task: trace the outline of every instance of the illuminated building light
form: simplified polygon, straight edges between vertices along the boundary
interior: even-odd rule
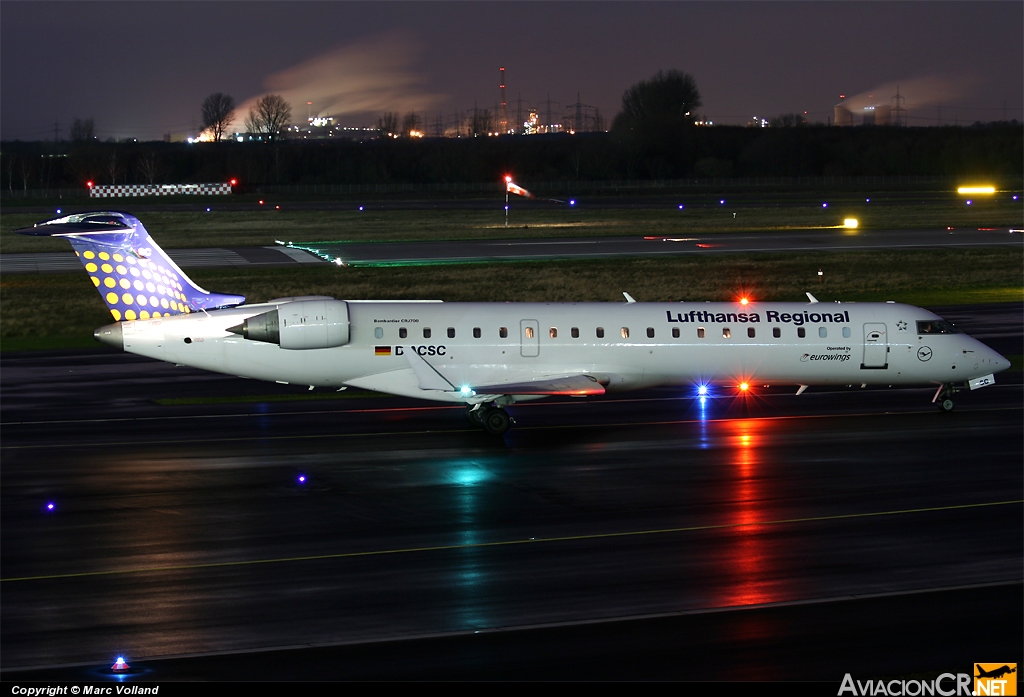
[[[991,195],[995,193],[995,187],[993,186],[983,185],[985,186],[962,186],[957,189],[957,193],[962,195],[973,194]]]
[[[850,229],[854,229],[858,227],[859,221],[855,218],[845,218],[844,221],[844,228]]]

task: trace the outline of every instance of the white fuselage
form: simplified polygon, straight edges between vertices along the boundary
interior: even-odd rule
[[[963,333],[918,334],[917,321],[939,319],[927,310],[896,303],[465,303],[348,301],[349,339],[345,345],[321,349],[290,350],[228,332],[228,328],[277,306],[267,304],[122,323],[123,347],[128,352],[223,373],[285,383],[331,387],[351,386],[434,400],[471,403],[493,398],[498,392],[480,396],[469,390],[423,390],[406,353],[414,351],[458,389],[576,375],[593,376],[610,392],[674,384],[747,382],[804,385],[853,384],[938,384],[961,383],[1005,369],[1010,364],[996,352]]]

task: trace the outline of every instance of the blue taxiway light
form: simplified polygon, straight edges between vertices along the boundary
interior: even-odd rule
[[[571,199],[569,202],[569,205],[574,206],[576,202],[575,199]]]

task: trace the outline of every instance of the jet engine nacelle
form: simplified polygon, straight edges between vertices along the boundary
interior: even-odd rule
[[[347,302],[331,299],[319,299],[283,303],[275,309],[249,318],[228,330],[249,340],[278,344],[284,349],[320,349],[341,346],[349,342],[350,334],[348,307]]]

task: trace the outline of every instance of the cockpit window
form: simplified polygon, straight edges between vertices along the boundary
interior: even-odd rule
[[[953,324],[944,320],[930,320],[926,321],[917,321],[917,333],[922,335],[927,334],[960,334],[960,330],[956,329]]]

